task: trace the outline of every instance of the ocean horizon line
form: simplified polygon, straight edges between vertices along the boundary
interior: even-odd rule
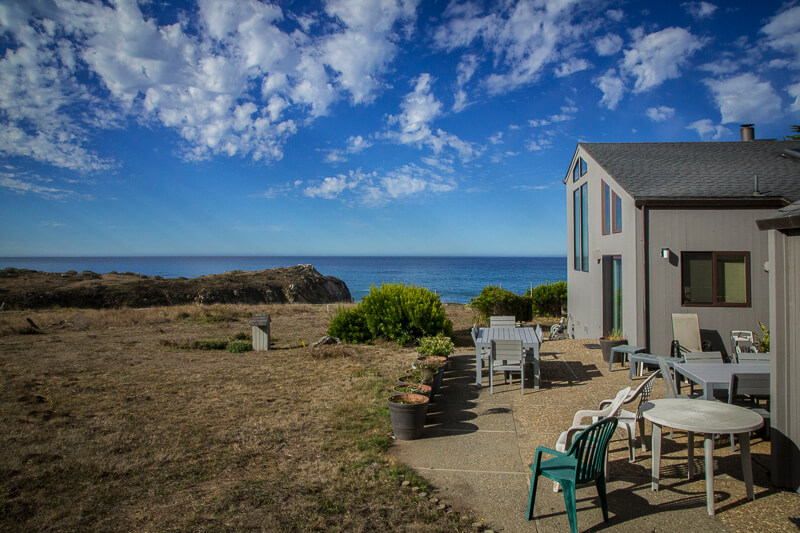
[[[445,254],[435,255],[423,255],[413,254],[409,255],[393,254],[366,255],[358,254],[327,255],[323,254],[318,255],[312,254],[277,254],[273,255],[257,254],[210,254],[200,255],[179,254],[175,255],[36,255],[0,256],[0,260],[37,259],[114,259],[135,258],[139,259],[158,258],[170,259],[175,258],[288,258],[445,258],[452,259],[465,258],[476,259],[485,258],[489,259],[496,258],[520,259],[533,258],[566,258],[568,254],[516,255],[449,255]]]

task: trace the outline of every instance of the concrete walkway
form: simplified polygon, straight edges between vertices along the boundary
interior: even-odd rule
[[[530,468],[537,445],[553,446],[560,432],[567,428],[576,409],[597,408],[599,401],[630,385],[626,369],[610,373],[601,364],[588,363],[552,348],[558,343],[545,343],[542,352],[543,389],[521,395],[518,380],[512,385],[503,384],[498,372],[494,395],[489,395],[488,378],[484,372],[484,388],[475,386],[474,352],[462,350],[454,355],[440,394],[430,408],[424,438],[412,441],[397,441],[391,450],[395,457],[427,478],[437,489],[439,497],[459,510],[468,510],[489,529],[508,532],[555,531],[569,530],[562,494],[552,492],[552,484],[544,478],[538,487],[534,521],[525,520],[529,492]],[[738,496],[745,491],[737,466],[738,456],[725,457],[719,453],[715,485],[718,515],[714,518],[707,515],[702,470],[702,454],[696,458],[699,475],[693,482],[686,479],[686,438],[676,434],[674,441],[664,441],[662,464],[662,491],[652,492],[650,486],[650,453],[637,450],[637,463],[628,463],[624,432],[619,431],[611,444],[608,493],[610,522],[604,523],[595,487],[591,485],[577,489],[578,525],[580,531],[610,528],[622,531],[665,531],[679,529],[710,532],[736,529],[718,518],[721,512],[743,506],[746,501]],[[764,471],[754,466],[757,496],[764,493]],[[597,358],[599,351],[592,350],[588,357]]]

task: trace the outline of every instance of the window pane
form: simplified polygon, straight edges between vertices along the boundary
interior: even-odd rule
[[[579,158],[579,161],[578,161],[573,169],[573,180],[574,182],[578,180],[580,176],[579,174],[580,160]]]
[[[581,209],[580,194],[580,189],[574,189],[574,198],[573,207],[574,211],[573,222],[574,261],[574,270],[581,270],[581,220],[580,213]]]
[[[581,187],[581,222],[582,262],[582,270],[588,272],[589,268],[589,260],[588,256],[589,252],[588,233],[588,186],[584,183]]]
[[[602,231],[605,235],[610,232],[611,220],[611,210],[610,189],[607,184],[603,183],[603,210]]]
[[[717,265],[717,303],[747,303],[747,282],[746,261],[744,256],[740,255],[717,255],[716,259]]]
[[[614,231],[618,232],[622,230],[622,209],[621,198],[615,194],[614,195]]]
[[[585,161],[581,158],[580,159],[580,175],[583,176],[587,171],[587,165]]]
[[[683,303],[700,303],[709,304],[713,303],[712,268],[712,253],[684,253],[682,263],[682,279]]]

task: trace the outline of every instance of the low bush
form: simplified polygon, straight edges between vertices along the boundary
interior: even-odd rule
[[[399,283],[382,284],[380,288],[372,287],[359,306],[363,311],[372,338],[383,338],[395,341],[403,345],[412,344],[416,339],[426,336],[433,336],[442,333],[448,336],[452,334],[452,325],[438,296],[427,288]]]
[[[534,287],[532,293],[529,289],[525,294],[531,298],[532,310],[535,315],[560,316],[562,306],[567,305],[567,283],[564,281],[559,281],[554,283],[550,282]]]
[[[363,310],[360,305],[351,309],[347,309],[341,308],[335,316],[331,320],[327,333],[328,335],[339,338],[346,343],[364,343],[368,342],[372,339]]]
[[[449,337],[452,333],[452,325],[438,296],[426,288],[397,283],[393,284],[383,284],[380,288],[372,287],[369,293],[357,307],[347,310],[341,310],[334,316],[328,329],[328,334],[350,343],[362,343],[381,338],[395,341],[403,345],[411,344],[421,337],[443,334]]]
[[[424,337],[420,339],[417,351],[421,356],[435,356],[446,357],[453,353],[454,349],[454,342],[448,337],[441,334],[431,337]]]
[[[483,288],[479,296],[471,299],[468,305],[473,309],[479,312],[483,320],[487,320],[492,316],[514,316],[517,321],[529,321],[532,317],[532,303],[529,295],[522,296],[497,286],[490,285]]]
[[[227,344],[227,351],[230,353],[243,353],[247,352],[252,351],[252,344],[250,341],[242,340],[234,340]]]
[[[228,345],[229,340],[225,339],[208,339],[206,340],[197,340],[191,343],[191,349],[208,350],[224,350]]]

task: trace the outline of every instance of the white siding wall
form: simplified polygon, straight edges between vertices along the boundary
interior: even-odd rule
[[[576,338],[597,338],[603,335],[603,282],[601,257],[605,255],[618,255],[622,256],[623,282],[623,330],[631,344],[637,344],[639,335],[637,304],[637,233],[636,229],[637,211],[633,200],[580,146],[569,169],[566,187],[567,206],[568,282],[568,309],[570,321],[570,330]],[[588,183],[589,272],[574,270],[574,244],[573,240],[574,206],[573,192],[585,183]],[[602,184],[603,180],[622,200],[622,233],[602,235]],[[572,181],[572,168],[580,156],[587,162],[587,173],[576,182]]]

